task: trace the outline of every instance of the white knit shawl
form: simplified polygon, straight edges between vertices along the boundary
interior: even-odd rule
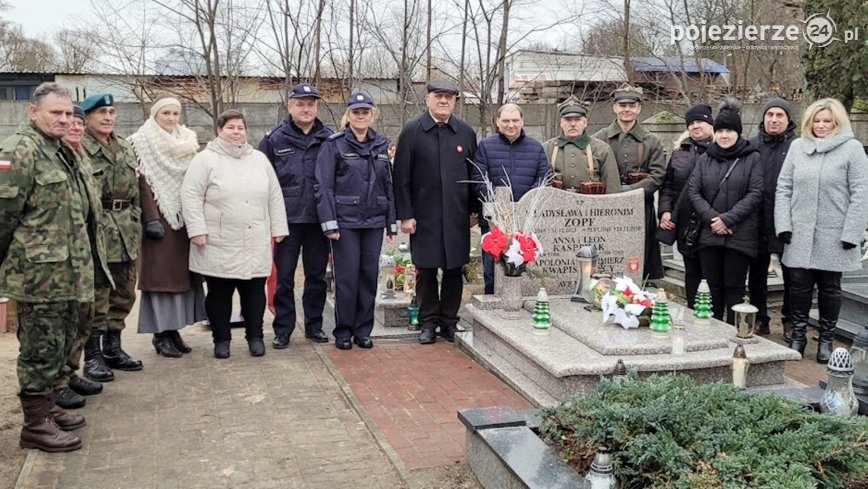
[[[173,230],[180,230],[184,225],[181,210],[181,186],[189,164],[199,149],[196,133],[180,124],[172,133],[163,130],[151,116],[137,132],[128,138],[135,148],[139,161],[140,171],[153,191],[155,201],[162,215]]]

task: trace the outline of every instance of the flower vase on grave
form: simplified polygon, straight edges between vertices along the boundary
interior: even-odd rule
[[[524,264],[519,266],[503,261],[501,261],[504,273],[503,280],[503,285],[501,291],[501,301],[502,309],[508,312],[515,312],[520,311],[523,305],[522,284],[521,277],[526,268]]]
[[[534,308],[533,317],[533,327],[537,329],[548,329],[551,325],[551,319],[549,309],[549,300],[545,288],[541,288],[539,290]]]
[[[665,292],[663,289],[659,289],[652,309],[650,327],[653,332],[660,334],[665,334],[669,332],[671,323],[671,318],[669,312],[669,307],[667,297]]]
[[[699,325],[708,325],[712,314],[712,301],[709,287],[706,279],[702,279],[697,292],[694,305],[694,324]]]

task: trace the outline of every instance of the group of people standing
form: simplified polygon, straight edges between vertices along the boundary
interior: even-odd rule
[[[660,238],[671,244],[675,241],[684,261],[686,297],[691,308],[701,279],[709,281],[715,318],[734,322],[732,307],[742,301],[747,280],[751,303],[759,309],[755,333],[765,335],[770,334],[767,300],[769,267],[772,254],[780,258],[784,287],[782,318],[784,337],[790,347],[803,355],[814,288],[818,290],[819,324],[818,363],[827,363],[832,351],[833,337],[841,305],[841,274],[860,268],[859,246],[868,222],[868,161],[861,143],[855,139],[844,106],[836,99],[821,99],[807,107],[797,128],[791,104],[777,97],[765,103],[757,136],[746,141],[737,103],[728,99],[713,119],[711,107],[700,103],[686,112],[687,132],[676,142],[659,197]]]

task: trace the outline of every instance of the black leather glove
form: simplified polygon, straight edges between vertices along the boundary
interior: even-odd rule
[[[148,222],[145,226],[144,233],[147,238],[158,240],[163,238],[165,234],[165,229],[161,222],[157,220]]]
[[[778,239],[785,244],[790,244],[792,239],[792,233],[790,232],[783,232],[778,235]]]
[[[848,250],[856,248],[857,245],[849,242],[843,241],[842,242],[842,246],[844,250]]]

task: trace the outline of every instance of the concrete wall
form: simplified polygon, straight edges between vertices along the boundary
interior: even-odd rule
[[[255,144],[285,116],[285,109],[278,103],[249,103],[238,106],[247,117],[249,140]],[[557,109],[554,105],[527,104],[522,106],[525,122],[525,130],[531,136],[543,141],[559,133]],[[390,138],[396,138],[404,121],[421,113],[421,106],[386,104],[378,106],[381,114],[374,127]],[[0,101],[0,140],[11,134],[20,123],[26,119],[27,102],[11,101]],[[129,136],[142,124],[146,113],[142,106],[136,103],[118,103],[117,132],[122,136]],[[184,123],[198,132],[202,143],[213,138],[213,130],[210,116],[195,108],[185,108]],[[589,114],[589,131],[593,132],[609,124],[614,118],[610,103],[592,105]],[[762,105],[753,104],[742,107],[742,115],[746,138],[754,135],[761,120]],[[658,132],[668,152],[672,142],[684,129],[683,123],[658,123],[648,128]],[[322,104],[319,115],[325,124],[335,128],[343,113],[345,106],[341,104]],[[644,120],[661,111],[668,111],[683,115],[686,108],[661,103],[646,103],[639,118]],[[868,144],[868,114],[853,114],[852,119],[854,131],[863,144]],[[478,108],[467,105],[464,119],[479,131],[481,126]]]

